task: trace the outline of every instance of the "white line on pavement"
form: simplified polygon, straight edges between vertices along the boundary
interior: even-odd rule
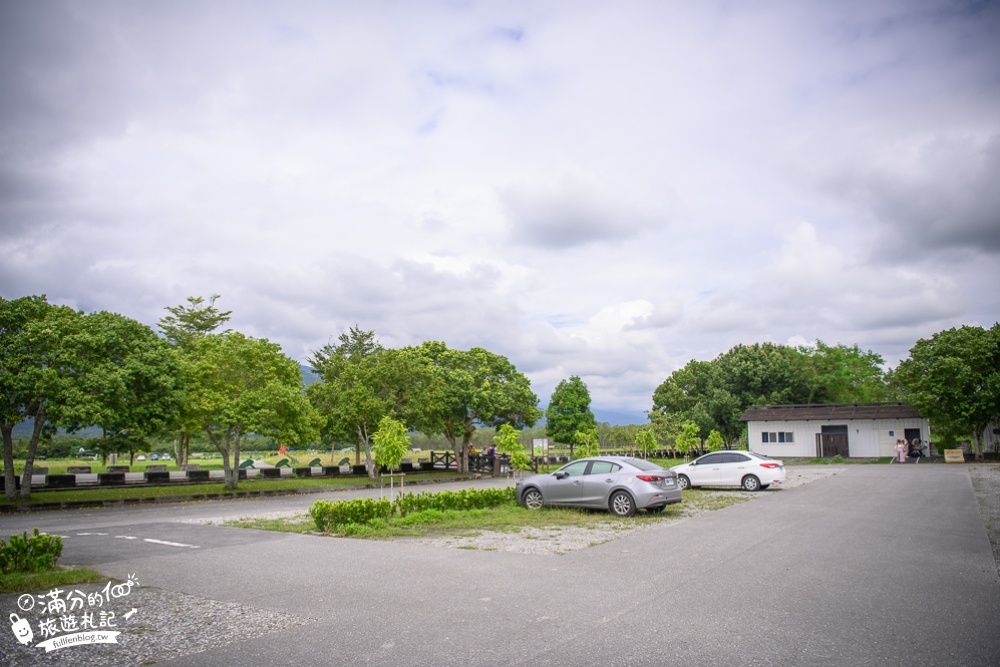
[[[200,548],[196,545],[193,545],[160,540],[149,538],[142,538],[145,542],[164,545],[171,546],[187,548],[194,548],[192,549]]]

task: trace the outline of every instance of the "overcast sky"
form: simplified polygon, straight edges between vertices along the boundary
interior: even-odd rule
[[[893,367],[919,338],[961,324],[992,325],[1000,314],[1000,2],[970,1],[494,1],[73,2],[0,0],[0,297],[46,294],[50,301],[87,311],[110,310],[155,326],[168,306],[217,293],[234,329],[278,342],[299,361],[351,325],[373,330],[389,348],[434,339],[463,350],[476,345],[506,355],[529,379],[544,405],[558,381],[579,374],[590,388],[594,407],[644,412],[657,385],[691,359],[710,360],[737,343],[854,343],[882,354]]]

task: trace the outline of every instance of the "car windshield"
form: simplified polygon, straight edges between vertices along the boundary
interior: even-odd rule
[[[651,463],[648,461],[640,459],[629,458],[625,460],[627,463],[640,470],[647,471],[656,470],[661,468],[661,466]]]

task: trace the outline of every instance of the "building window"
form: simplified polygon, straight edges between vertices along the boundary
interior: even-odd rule
[[[762,432],[762,443],[794,443],[794,434],[791,432]]]

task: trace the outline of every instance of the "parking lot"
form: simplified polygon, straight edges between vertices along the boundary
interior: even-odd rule
[[[72,648],[65,651],[95,650],[91,664],[132,664],[153,658],[160,665],[232,665],[236,657],[245,665],[571,665],[588,664],[649,665],[885,665],[1000,665],[1000,577],[967,467],[935,466],[853,466],[716,511],[706,512],[558,555],[398,542],[373,542],[190,525],[187,506],[174,507],[175,519],[164,521],[165,508],[94,512],[71,522],[93,533],[105,525],[112,532],[200,546],[193,549],[143,542],[141,551],[122,547],[119,559],[102,559],[99,570],[123,580],[134,574],[145,597],[136,597],[134,620],[149,619],[144,633],[123,633],[122,645]],[[183,641],[157,642],[172,633],[167,620],[159,628],[151,622],[173,616],[190,626],[190,618],[211,619],[182,633]],[[58,664],[31,653],[32,664]],[[204,518],[210,510],[203,504],[190,510]],[[67,547],[66,560],[84,556]]]

